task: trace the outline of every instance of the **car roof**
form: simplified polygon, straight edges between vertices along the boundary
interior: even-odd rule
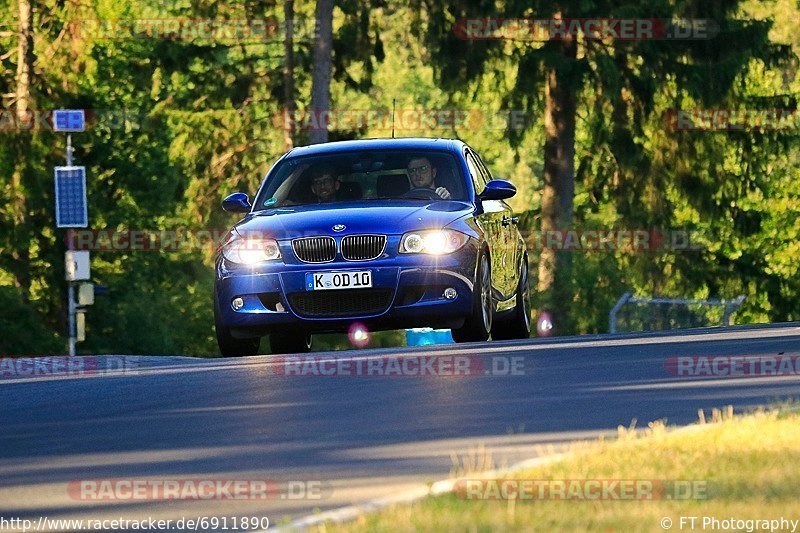
[[[433,138],[380,138],[376,139],[350,140],[317,144],[295,148],[288,152],[285,157],[293,157],[315,155],[327,155],[342,152],[375,149],[398,149],[421,150],[430,150],[434,149],[458,152],[465,145],[462,141],[453,139]]]

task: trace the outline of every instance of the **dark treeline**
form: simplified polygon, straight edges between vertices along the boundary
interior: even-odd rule
[[[78,346],[81,352],[215,355],[211,301],[213,247],[195,232],[227,228],[234,220],[219,209],[221,197],[236,190],[253,193],[273,161],[290,146],[330,140],[389,136],[393,101],[397,136],[460,137],[482,153],[496,176],[512,180],[520,191],[511,204],[520,212],[529,239],[535,310],[552,312],[558,334],[606,332],[608,312],[623,292],[687,298],[747,298],[734,320],[739,323],[800,320],[800,216],[800,117],[795,113],[800,87],[800,6],[794,0],[754,1],[504,1],[350,0],[286,1],[248,0],[236,6],[202,0],[186,2],[8,0],[0,6],[0,90],[3,112],[0,122],[0,354],[63,353],[65,344],[64,230],[54,228],[53,167],[64,163],[65,137],[45,126],[49,109],[87,108],[91,129],[73,136],[76,163],[87,166],[90,228],[97,230],[170,232],[181,244],[157,252],[123,248],[92,252],[93,281],[110,288],[88,312],[88,340]],[[632,19],[657,23],[703,21],[688,38],[594,38],[581,30],[547,39],[520,24],[493,29],[493,19]],[[560,231],[627,230],[665,237],[645,250],[557,251],[546,239]],[[669,246],[669,235],[691,235],[691,249]],[[398,334],[379,337],[377,343],[398,342]]]

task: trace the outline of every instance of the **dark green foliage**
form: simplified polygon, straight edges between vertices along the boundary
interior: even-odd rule
[[[18,292],[15,288],[8,286],[0,286],[0,355],[53,355],[65,353],[65,343],[46,325],[47,321],[39,310],[22,301]]]
[[[798,255],[800,251],[800,148],[798,131],[674,131],[663,119],[669,109],[796,109],[800,92],[796,7],[729,0],[675,2],[482,0],[385,2],[338,1],[335,12],[333,108],[390,110],[395,97],[400,109],[520,110],[526,113],[525,128],[501,130],[444,129],[401,133],[464,138],[481,153],[498,176],[514,180],[520,192],[513,206],[523,213],[523,230],[539,230],[543,161],[544,75],[551,68],[568,81],[577,100],[574,223],[575,228],[685,228],[701,236],[701,251],[572,253],[569,272],[559,289],[570,323],[567,332],[605,332],[609,308],[624,291],[682,297],[748,297],[736,321],[800,320]],[[64,29],[68,20],[102,18],[282,18],[282,5],[261,0],[229,5],[206,0],[174,3],[94,0],[85,6],[46,0],[35,5],[37,61],[32,94],[36,109],[78,107],[95,110],[102,118],[94,129],[74,136],[76,163],[88,166],[90,226],[97,229],[195,230],[227,228],[234,220],[219,209],[220,198],[236,189],[252,193],[284,147],[281,125],[283,48],[280,36],[266,42],[243,42],[81,39]],[[64,352],[65,323],[64,230],[54,230],[52,166],[63,164],[64,136],[46,132],[0,132],[0,353]],[[94,281],[111,288],[88,312],[88,340],[78,347],[83,352],[215,355],[211,301],[213,249],[94,252],[92,265]],[[719,23],[719,34],[710,40],[668,41],[584,42],[575,60],[557,53],[555,44],[461,39],[452,25],[463,18],[551,16],[558,11],[570,17],[707,18]],[[312,42],[306,36],[295,43],[298,109],[309,108]],[[0,95],[14,93],[16,66],[16,36],[0,31]],[[332,130],[330,139],[390,135],[388,130],[364,126]],[[0,6],[0,18],[16,28],[16,0]],[[295,2],[298,19],[313,18],[314,2]],[[321,338],[319,348],[346,346],[343,336]],[[378,335],[376,345],[402,341],[402,334]],[[531,273],[536,272],[538,252],[530,249]],[[3,97],[3,109],[13,108],[13,98]],[[12,188],[14,172],[21,176],[21,187]]]

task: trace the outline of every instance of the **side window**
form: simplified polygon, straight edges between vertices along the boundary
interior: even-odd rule
[[[469,169],[471,177],[476,194],[482,193],[485,187],[485,180],[483,174],[479,169],[480,167],[471,151],[466,151],[465,154],[467,165]]]
[[[488,167],[485,163],[480,157],[479,155],[475,154],[478,164],[479,170],[481,170],[483,176],[486,183],[487,183],[493,179]]]

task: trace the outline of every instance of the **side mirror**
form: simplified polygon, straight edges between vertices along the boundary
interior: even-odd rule
[[[247,194],[241,192],[237,192],[228,196],[223,200],[222,205],[223,209],[227,212],[234,213],[242,213],[250,211],[251,205]]]
[[[483,192],[478,196],[482,200],[504,200],[512,197],[517,193],[515,186],[510,182],[505,180],[495,179],[488,182]]]

